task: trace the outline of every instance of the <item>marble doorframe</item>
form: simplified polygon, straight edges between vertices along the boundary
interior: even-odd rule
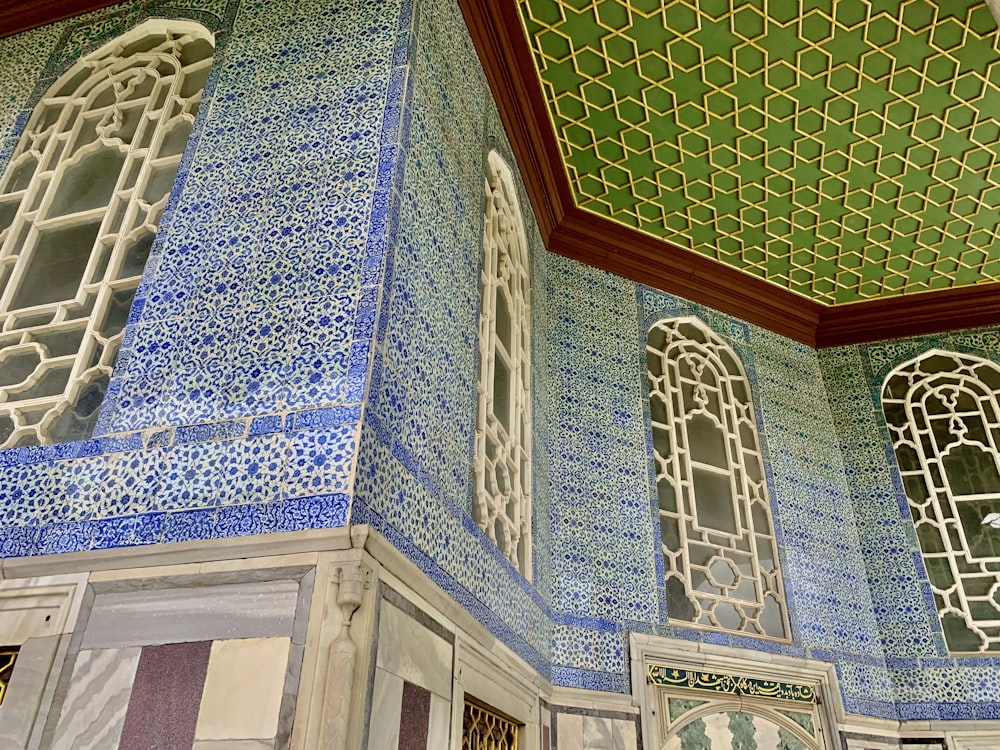
[[[684,669],[743,676],[753,679],[793,683],[810,687],[815,693],[819,723],[821,747],[825,750],[843,750],[837,730],[843,723],[844,711],[833,665],[805,659],[799,659],[711,644],[685,641],[632,632],[630,636],[631,673],[634,702],[640,709],[643,747],[649,750],[660,750],[665,740],[661,735],[658,717],[660,688],[647,682],[649,666],[664,664]]]
[[[87,573],[9,579],[0,581],[0,646],[20,646],[6,696],[0,708],[0,747],[11,750],[32,750],[40,745],[43,727],[53,702],[62,664],[69,649],[73,631],[87,595]]]

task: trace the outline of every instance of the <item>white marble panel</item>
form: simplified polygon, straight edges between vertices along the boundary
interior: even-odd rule
[[[62,707],[52,746],[53,750],[108,750],[118,746],[140,653],[138,648],[81,651],[78,655],[67,695]]]
[[[17,645],[32,637],[40,637],[65,633],[71,629],[71,624],[78,612],[86,582],[86,575],[48,576],[0,581],[0,644]]]
[[[611,720],[604,717],[582,716],[583,746],[585,750],[609,750],[612,746],[612,735]]]
[[[7,750],[20,750],[27,747],[34,725],[42,723],[47,712],[40,712],[42,698],[62,636],[55,635],[42,638],[32,638],[23,643],[16,659],[13,673],[0,709],[0,748]]]
[[[430,703],[430,712],[428,730],[427,750],[436,750],[450,747],[451,702],[446,699],[432,693]]]
[[[403,680],[398,676],[377,668],[375,671],[369,727],[368,750],[393,750],[398,747],[403,685]]]
[[[584,743],[583,716],[579,715],[558,713],[555,715],[557,744],[558,750],[584,750]]]
[[[292,631],[298,593],[298,582],[285,580],[211,586],[156,589],[98,594],[94,602],[81,648],[105,648],[199,641],[289,636]]]
[[[208,740],[206,741],[196,741],[193,746],[192,750],[274,750],[274,740]]]
[[[437,695],[450,700],[452,683],[452,646],[398,608],[386,601],[382,605],[380,612],[377,666],[400,677],[404,680],[427,689]]]
[[[290,646],[290,638],[260,638],[250,639],[215,641],[212,646],[195,735],[196,740],[218,740],[273,739],[276,734]]]
[[[636,750],[638,744],[636,727],[636,723],[631,720],[614,719],[611,723],[612,725],[612,744],[611,746],[613,750]]]

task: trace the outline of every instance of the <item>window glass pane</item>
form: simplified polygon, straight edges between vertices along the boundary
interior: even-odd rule
[[[729,477],[694,467],[692,471],[698,521],[701,526],[730,533],[737,533],[737,524],[733,508],[733,501]]]
[[[99,219],[82,224],[57,228],[39,232],[34,248],[27,260],[27,267],[12,303],[14,309],[71,299],[76,296],[101,224]]]
[[[496,357],[493,387],[493,410],[495,415],[504,428],[510,429],[510,372],[508,367],[501,357]]]
[[[117,148],[112,147],[90,152],[77,163],[67,168],[62,178],[62,184],[47,214],[53,217],[76,213],[106,206],[119,177],[124,158]]]
[[[509,352],[512,336],[512,325],[506,291],[502,288],[498,290],[496,297],[496,334],[497,338]]]
[[[703,415],[695,415],[688,418],[687,425],[688,443],[693,460],[710,464],[722,469],[729,469],[726,441],[721,428],[708,417]]]

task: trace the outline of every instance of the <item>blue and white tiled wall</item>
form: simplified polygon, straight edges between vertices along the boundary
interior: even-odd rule
[[[150,16],[193,18],[215,31],[218,49],[200,113],[135,304],[94,440],[43,448],[24,448],[0,453],[1,553],[10,556],[338,525],[346,523],[363,396],[368,377],[375,305],[385,269],[390,210],[385,200],[400,165],[401,109],[412,12],[406,3],[311,0],[295,3],[212,0],[192,4],[166,1],[128,3],[0,41],[0,124],[5,162],[35,101],[69,63]]]
[[[469,514],[475,409],[484,163],[490,148],[514,161],[460,13],[450,0],[199,1],[196,13],[166,0],[126,4],[0,41],[0,163],[8,158],[35,99],[69,62],[151,15],[192,17],[215,29],[220,46],[201,112],[145,276],[94,441],[0,452],[0,555],[12,556],[361,523],[375,526],[518,654],[558,685],[629,692],[627,634],[633,630],[806,656],[836,664],[848,710],[889,719],[1000,716],[1000,671],[993,660],[947,659],[874,394],[886,369],[938,341],[920,340],[818,352],[705,308],[547,253],[529,216],[534,284],[534,566],[529,584],[476,529]],[[666,619],[649,463],[642,347],[646,327],[661,316],[699,315],[741,353],[753,385],[785,573],[794,641],[789,645],[670,627]],[[1000,357],[1000,336],[991,331],[949,337],[946,343]]]
[[[485,168],[488,151],[494,149],[515,165],[457,3],[424,2],[416,4],[413,58],[404,123],[408,136],[398,228],[376,339],[371,388],[362,429],[352,522],[372,524],[419,562],[442,585],[527,661],[547,675],[552,632],[545,602],[549,576],[546,488],[537,486],[534,497],[534,585],[527,583],[471,521],[473,447],[478,373],[478,341]],[[545,273],[545,257],[537,229],[527,214],[536,290]],[[545,404],[535,404],[536,445],[544,441]],[[535,383],[545,382],[544,361],[534,362]],[[544,293],[533,291],[535,305],[544,305]],[[523,191],[519,201],[526,211],[530,206]],[[544,455],[537,474],[544,477]]]
[[[819,353],[826,387],[839,436],[878,628],[901,719],[1000,719],[1000,660],[995,657],[949,658],[907,503],[900,481],[879,400],[885,377],[897,366],[933,348],[969,353],[1000,362],[1000,330],[993,328],[824,350]]]

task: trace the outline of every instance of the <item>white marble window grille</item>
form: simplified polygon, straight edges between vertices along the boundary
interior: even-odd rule
[[[485,186],[486,200],[483,247],[482,300],[480,323],[480,370],[475,448],[475,489],[472,509],[473,517],[481,529],[527,579],[531,573],[531,532],[530,285],[527,237],[511,170],[495,151],[488,156],[488,172]]]
[[[83,439],[91,435],[151,246],[191,130],[214,53],[214,37],[197,23],[151,19],[77,62],[49,88],[32,112],[0,185],[0,448]]]
[[[971,355],[934,350],[896,368],[886,379],[882,393],[882,406],[949,651],[956,653],[1000,652],[1000,529],[993,527],[1000,511],[1000,365]]]
[[[787,610],[767,486],[750,388],[741,360],[725,342],[694,317],[658,321],[649,331],[646,350],[650,396],[650,411],[668,617],[694,625],[784,640],[789,638]]]

